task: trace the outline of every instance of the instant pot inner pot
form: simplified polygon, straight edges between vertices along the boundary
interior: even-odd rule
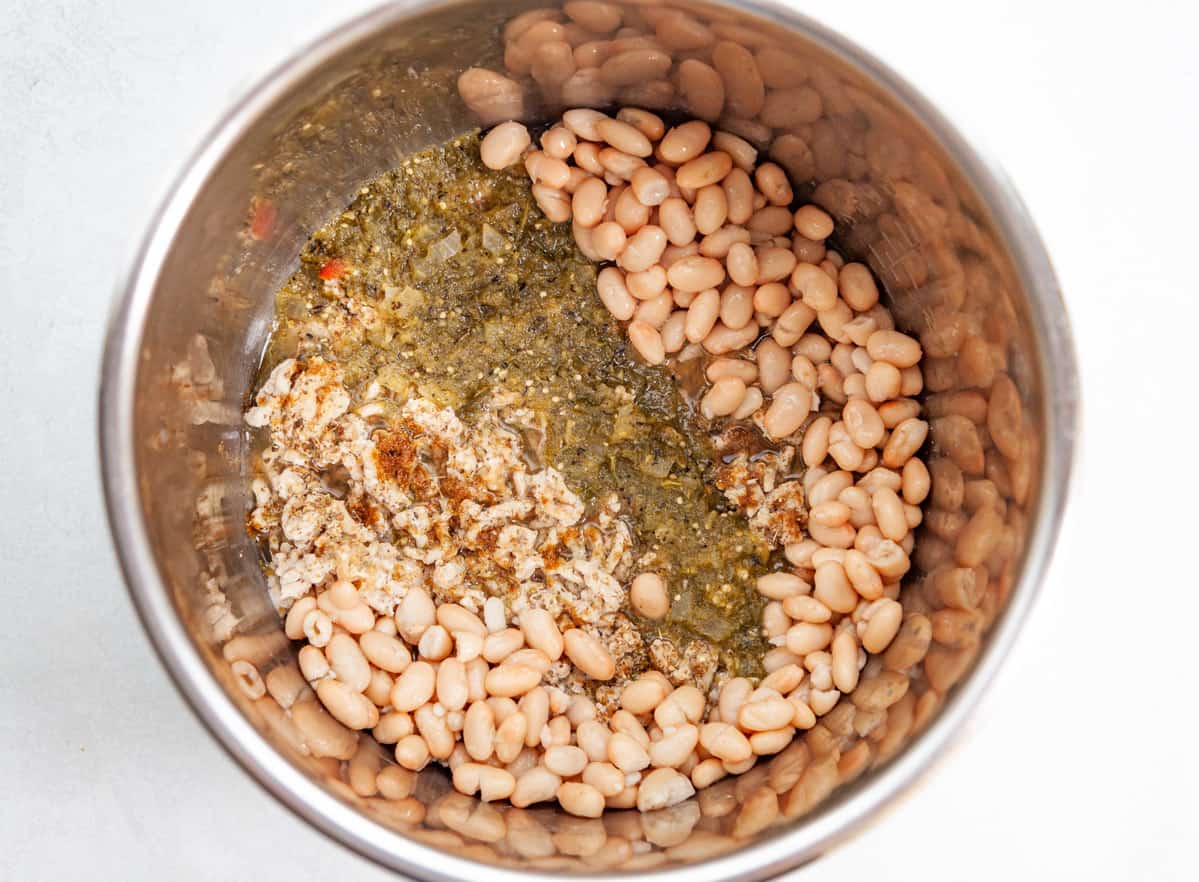
[[[303,726],[279,704],[295,701],[296,655],[266,594],[259,551],[246,533],[251,467],[241,417],[271,325],[274,290],[293,269],[305,238],[351,201],[357,186],[395,167],[404,156],[486,123],[460,100],[456,79],[468,66],[504,71],[503,25],[527,5],[453,3],[409,12],[391,8],[349,26],[284,69],[234,114],[182,186],[190,199],[164,252],[146,309],[133,408],[139,502],[157,566],[195,650],[228,699],[200,711],[228,743],[247,722],[275,753],[264,770],[262,742],[233,749],[271,787],[311,819],[376,858],[425,877],[460,873],[463,858],[530,871],[629,871],[701,862],[686,872],[759,874],[819,850],[816,837],[770,854],[763,843],[815,824],[863,793],[938,715],[991,637],[932,645],[911,670],[905,697],[883,708],[849,698],[782,753],[661,812],[616,811],[597,819],[573,818],[551,808],[514,809],[455,794],[443,770],[427,768],[404,799],[378,793],[374,773],[390,759],[371,739],[346,763],[343,732]],[[804,73],[793,94],[819,111],[765,120],[724,115],[719,124],[745,137],[789,171],[799,198],[811,199],[836,217],[837,239],[849,258],[867,261],[881,280],[902,329],[919,337],[927,357],[922,398],[931,427],[932,490],[903,599],[909,613],[954,608],[975,612],[981,626],[1002,625],[1008,597],[1020,580],[1028,537],[1037,525],[1044,407],[1044,356],[1036,347],[1038,317],[1003,231],[952,156],[963,148],[938,142],[900,97],[819,37],[737,8],[677,3],[727,43],[787,54]],[[652,109],[687,114],[665,74],[662,85],[618,96],[615,103],[660,103]],[[548,121],[559,110],[526,75],[521,116],[529,123]],[[629,5],[626,21],[654,33],[640,6]],[[264,695],[240,662],[249,662],[273,688]],[[733,864],[748,847],[760,850],[750,866]],[[703,57],[701,48],[675,49],[676,57]]]

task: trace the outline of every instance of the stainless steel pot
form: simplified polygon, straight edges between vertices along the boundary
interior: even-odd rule
[[[526,4],[412,0],[378,9],[297,52],[234,106],[193,155],[149,226],[113,315],[104,358],[100,429],[105,490],[112,529],[133,599],[162,661],[205,725],[263,786],[320,830],[381,864],[423,879],[521,879],[531,871],[601,872],[613,877],[656,866],[687,881],[762,878],[809,861],[862,826],[910,784],[946,746],[999,667],[1038,590],[1061,516],[1076,431],[1077,377],[1067,320],[1048,259],[1018,197],[995,167],[980,157],[926,101],[891,71],[843,38],[780,6],[751,3],[716,5],[677,0],[724,41],[780,49],[803,67],[803,85],[820,96],[819,118],[806,120],[723,119],[786,167],[799,189],[836,215],[842,248],[875,268],[905,329],[920,335],[927,354],[925,402],[934,420],[930,458],[943,460],[945,473],[986,478],[995,492],[984,517],[949,489],[931,502],[975,526],[968,550],[943,528],[922,535],[904,596],[927,609],[946,601],[927,587],[947,567],[972,566],[988,586],[976,600],[990,630],[975,647],[933,647],[912,673],[912,699],[863,739],[841,717],[796,749],[673,809],[643,817],[624,811],[586,822],[549,809],[507,813],[449,793],[439,772],[423,772],[412,798],[398,802],[356,792],[272,698],[239,679],[230,663],[247,660],[264,672],[295,657],[265,593],[256,550],[245,533],[250,468],[240,417],[270,326],[273,290],[289,271],[307,234],[350,200],[357,185],[393,167],[401,156],[480,124],[454,89],[457,75],[469,65],[504,69],[501,27]],[[779,795],[783,814],[760,832],[737,825],[744,800],[765,786]],[[526,80],[521,113],[530,120],[549,117],[555,101]],[[613,97],[680,104],[668,81]],[[625,21],[651,28],[661,6],[629,5]]]

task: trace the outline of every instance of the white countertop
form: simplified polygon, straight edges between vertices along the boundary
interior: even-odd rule
[[[923,0],[877,5],[811,0],[803,8],[869,47],[913,81],[1009,170],[1044,233],[1074,319],[1086,399],[1082,457],[1062,542],[1042,597],[1013,655],[968,730],[923,787],[869,831],[793,879],[1003,880],[1037,878],[1183,880],[1199,873],[1188,844],[1199,830],[1192,640],[1199,639],[1199,580],[1191,547],[1199,515],[1195,461],[1199,295],[1195,281],[1199,73],[1196,12],[1153,0],[1105,12],[1041,0],[983,4]],[[205,733],[172,688],[135,620],[110,549],[100,498],[93,431],[98,359],[110,291],[161,186],[229,98],[293,46],[367,3],[362,0],[209,0],[203,3],[7,1],[0,16],[0,272],[5,310],[0,326],[0,386],[6,418],[0,426],[0,566],[6,599],[0,699],[0,879],[21,882],[346,878],[394,878],[309,829],[251,782]]]

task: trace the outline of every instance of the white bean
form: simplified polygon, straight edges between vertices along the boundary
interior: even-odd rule
[[[756,256],[751,246],[744,243],[734,243],[730,248],[726,257],[726,264],[729,277],[739,285],[755,285],[758,273],[758,264]]]
[[[647,206],[659,206],[667,199],[670,193],[670,185],[667,179],[660,172],[648,167],[638,168],[633,174],[630,183],[631,187],[639,202]]]
[[[735,225],[741,225],[747,223],[753,215],[754,209],[753,204],[754,188],[746,170],[738,167],[731,170],[721,183],[726,196],[728,222]]]
[[[659,331],[651,324],[643,320],[638,319],[630,323],[627,333],[634,348],[649,365],[660,365],[665,359],[665,348]]]
[[[591,245],[600,260],[615,260],[623,250],[627,242],[627,235],[622,227],[614,221],[606,221],[597,225],[591,232]]]
[[[711,139],[711,130],[707,123],[697,120],[692,120],[668,131],[658,146],[657,155],[666,162],[676,165],[681,165],[701,155]]]
[[[719,317],[720,303],[720,295],[713,287],[698,293],[689,306],[685,326],[686,339],[693,343],[697,343],[703,341],[711,331]]]
[[[660,140],[665,131],[665,126],[661,118],[651,112],[638,108],[626,107],[617,112],[617,119],[632,125],[640,132],[652,141]]]
[[[620,270],[614,267],[605,267],[597,276],[597,291],[602,303],[617,320],[626,321],[632,318],[636,308],[636,301],[626,287],[624,275]]]
[[[720,115],[725,102],[725,90],[724,83],[719,73],[709,65],[698,59],[689,58],[682,61],[677,68],[677,76],[680,96],[684,104],[692,115],[702,120],[715,121]]]
[[[653,225],[646,225],[636,232],[628,241],[618,260],[619,266],[628,272],[637,272],[647,270],[658,262],[667,243],[667,238],[661,228]]]
[[[487,124],[519,118],[524,115],[524,101],[523,90],[519,83],[493,71],[481,68],[469,68],[458,77],[457,86],[464,103]]]
[[[687,245],[694,241],[697,229],[690,208],[682,198],[676,197],[670,197],[663,200],[659,207],[659,224],[667,236],[672,245],[681,246]]]
[[[614,31],[619,27],[622,19],[622,12],[619,6],[597,0],[571,0],[563,4],[563,11],[569,18],[578,23],[589,31],[604,34]]]
[[[791,283],[794,288],[802,293],[803,302],[818,313],[832,309],[838,301],[837,288],[836,283],[825,274],[819,267],[808,264],[801,263],[796,265],[791,277]]]
[[[379,712],[372,702],[348,684],[337,679],[325,678],[315,684],[316,693],[323,705],[338,722],[350,729],[358,730],[371,728],[379,722]]]
[[[639,615],[652,620],[659,620],[665,617],[670,607],[670,599],[664,580],[657,573],[642,573],[633,579],[630,588],[630,602],[633,608]]]
[[[723,79],[726,93],[726,114],[749,120],[757,116],[765,102],[765,87],[753,56],[742,44],[728,40],[723,40],[715,45],[712,54],[712,63]]]
[[[710,420],[720,416],[726,416],[733,413],[741,404],[746,394],[746,386],[743,381],[735,377],[726,377],[713,384],[701,401],[701,413]]]
[[[600,68],[600,75],[604,82],[614,87],[624,87],[659,79],[667,73],[672,66],[673,60],[669,54],[655,49],[644,48],[620,52],[603,63]]]
[[[520,626],[526,642],[529,646],[542,652],[553,662],[562,656],[564,645],[561,633],[551,614],[544,609],[530,608],[521,613]]]
[[[764,429],[771,438],[778,439],[788,436],[798,430],[811,411],[812,393],[807,387],[799,383],[788,383],[777,389],[763,419]]]
[[[480,153],[483,163],[489,168],[497,170],[507,168],[516,162],[532,141],[525,126],[518,122],[508,121],[496,126],[485,136],[480,145]]]
[[[793,198],[793,191],[785,173],[781,167],[771,161],[759,165],[755,171],[754,178],[759,191],[763,193],[771,205],[778,206],[786,206],[790,204]],[[793,217],[789,215],[788,220],[788,230],[793,225]]]
[[[597,680],[609,680],[615,675],[615,663],[608,651],[594,636],[580,628],[571,628],[564,633],[565,652],[574,665],[590,677]]]
[[[722,151],[713,151],[691,160],[679,167],[676,172],[676,182],[681,189],[698,189],[719,183],[732,170],[732,158]]]
[[[724,189],[720,185],[712,184],[698,189],[695,197],[694,210],[695,226],[700,234],[709,235],[722,227],[728,216],[727,196]]]
[[[336,633],[330,640],[325,651],[331,667],[339,679],[358,692],[365,691],[370,682],[371,674],[370,665],[355,639],[347,633]]]
[[[609,118],[604,114],[595,110],[584,108],[567,110],[562,117],[563,125],[579,138],[587,141],[596,142],[604,140],[598,130],[597,125],[600,121]],[[578,161],[577,152],[575,161]]]
[[[650,140],[634,126],[618,119],[605,118],[597,121],[595,128],[603,140],[618,150],[631,155],[644,158],[650,156],[653,150]]]
[[[571,200],[571,208],[574,219],[580,226],[590,229],[598,225],[602,220],[607,209],[608,199],[608,188],[601,179],[594,177],[589,177],[576,188]]]
[[[700,292],[714,287],[722,282],[725,276],[724,266],[716,259],[696,255],[684,258],[674,263],[667,272],[668,281],[674,287],[680,290],[690,292]]]
[[[645,161],[640,158],[611,147],[601,149],[598,155],[599,162],[606,172],[610,172],[622,181],[629,181],[637,170],[647,167]]]
[[[577,145],[577,139],[573,132],[563,126],[559,125],[548,130],[541,136],[540,141],[543,152],[554,158],[564,160],[569,159]],[[528,146],[527,141],[524,146]]]
[[[561,223],[571,219],[571,202],[569,195],[560,190],[544,184],[534,184],[531,189],[535,201],[548,220],[557,223]]]

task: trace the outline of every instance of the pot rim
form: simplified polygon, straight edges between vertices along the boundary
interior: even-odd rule
[[[289,762],[249,723],[210,671],[177,614],[154,557],[141,510],[133,431],[134,404],[144,321],[157,280],[179,225],[211,172],[246,129],[296,82],[354,43],[409,16],[449,5],[441,0],[399,0],[355,17],[293,52],[247,90],[202,138],[160,200],[117,292],[102,357],[98,415],[99,451],[109,526],[129,593],[159,659],[199,720],[246,772],[285,806],[327,836],[383,866],[426,881],[485,878],[490,882],[520,882],[530,871],[475,862],[432,847],[387,828],[338,799]],[[890,90],[958,165],[992,215],[993,223],[1010,251],[1016,273],[1027,290],[1038,369],[1044,381],[1042,408],[1045,438],[1037,504],[1021,574],[974,667],[955,688],[932,723],[882,769],[802,822],[722,856],[652,874],[670,882],[701,882],[766,878],[800,866],[857,832],[906,792],[945,749],[978,703],[1010,649],[1041,588],[1066,503],[1077,432],[1079,393],[1076,358],[1066,310],[1049,258],[1025,206],[998,165],[968,145],[948,120],[902,77],[862,48],[803,14],[771,2],[736,0],[725,3],[797,32]],[[587,877],[615,881],[629,876],[610,872]]]

